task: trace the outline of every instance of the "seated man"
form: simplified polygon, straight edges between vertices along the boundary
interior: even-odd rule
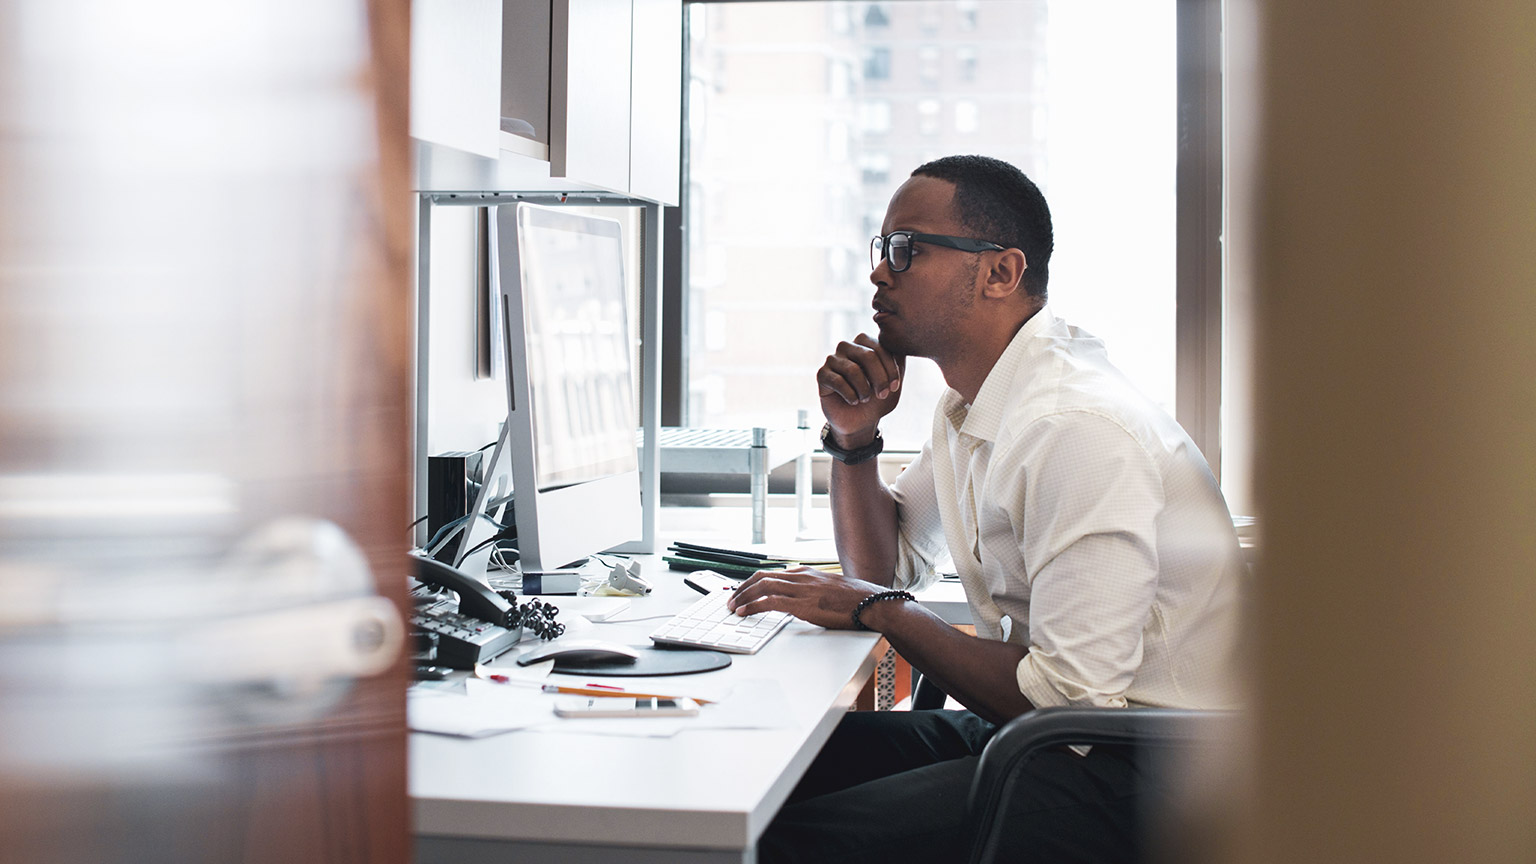
[[[841,344],[817,373],[831,472],[832,503],[842,575],[807,568],[754,574],[730,601],[740,615],[779,609],[825,627],[875,629],[918,670],[935,681],[969,710],[854,713],[843,721],[758,846],[761,861],[950,861],[965,855],[964,808],[977,757],[997,725],[1041,705],[1219,708],[1232,705],[1231,659],[1240,557],[1229,513],[1207,463],[1180,426],[1136,391],[1108,361],[1102,342],[1054,317],[1046,306],[1047,266],[1053,245],[1050,213],[1038,188],[1014,166],[982,156],[957,156],[926,163],[895,193],[872,249],[876,340],[864,334]],[[1054,752],[1034,761],[1012,809],[1010,844],[1023,860],[1130,860],[1136,854],[1135,799],[1148,785],[1124,747]],[[935,411],[932,437],[909,468],[888,488],[878,475],[879,421],[896,406],[908,356],[932,357],[949,387]],[[966,591],[978,636],[965,636],[922,607],[905,590],[929,585],[942,558],[951,557]]]

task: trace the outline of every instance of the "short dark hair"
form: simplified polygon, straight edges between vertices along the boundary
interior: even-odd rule
[[[956,155],[933,160],[916,168],[911,176],[925,176],[950,182],[955,186],[955,207],[962,225],[976,237],[1023,251],[1028,262],[1023,281],[1027,294],[1044,302],[1047,296],[1048,266],[1053,246],[1052,220],[1046,200],[1034,182],[1015,166],[994,158],[977,155]]]

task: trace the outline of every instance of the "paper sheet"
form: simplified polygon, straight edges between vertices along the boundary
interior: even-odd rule
[[[412,730],[460,737],[477,738],[525,728],[552,718],[552,702],[537,690],[528,690],[529,699],[487,699],[436,689],[411,688],[407,694],[408,725]]]
[[[553,714],[556,694],[547,694],[536,688],[519,683],[504,684],[475,678],[465,680],[466,692],[470,699],[491,706],[507,703],[525,706],[536,705],[543,706],[537,720],[521,727],[528,731],[544,731],[607,735],[627,737],[671,737],[696,719],[688,717],[578,718],[561,718]]]
[[[508,685],[478,678],[465,680],[466,695],[480,705],[474,716],[506,717],[517,716],[525,722],[517,728],[529,731],[591,734],[626,737],[669,737],[683,731],[707,729],[756,729],[779,728],[789,724],[784,693],[779,681],[771,679],[750,679],[713,687],[699,683],[686,687],[658,682],[649,691],[714,700],[702,706],[696,717],[636,718],[560,718],[553,715],[554,694],[545,694],[537,687],[550,681],[529,676]],[[497,705],[518,706],[503,714]],[[630,684],[629,689],[644,691],[648,689]]]
[[[627,597],[587,596],[568,596],[541,598],[558,607],[561,613],[559,620],[568,621],[568,616],[579,615],[591,622],[603,621],[615,616],[629,608],[631,602]]]

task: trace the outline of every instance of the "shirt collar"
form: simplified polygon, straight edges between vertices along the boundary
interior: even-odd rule
[[[989,372],[973,403],[966,406],[960,393],[952,388],[946,390],[940,402],[941,409],[953,427],[963,434],[987,441],[994,440],[1008,405],[1008,395],[1018,372],[1029,356],[1036,336],[1056,322],[1054,316],[1048,307],[1043,307],[1022,325]]]

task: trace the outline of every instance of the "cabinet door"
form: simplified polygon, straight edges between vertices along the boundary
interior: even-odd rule
[[[633,0],[634,11],[630,146],[630,191],[632,195],[668,205],[677,205],[679,198],[680,166],[680,133],[682,90],[682,0]]]
[[[499,157],[501,90],[502,0],[413,0],[411,7],[411,101],[410,132],[413,137],[493,159]]]
[[[550,176],[581,181],[583,188],[597,187],[621,192],[629,190],[630,164],[632,0],[555,0],[552,14],[550,115],[551,119]]]

